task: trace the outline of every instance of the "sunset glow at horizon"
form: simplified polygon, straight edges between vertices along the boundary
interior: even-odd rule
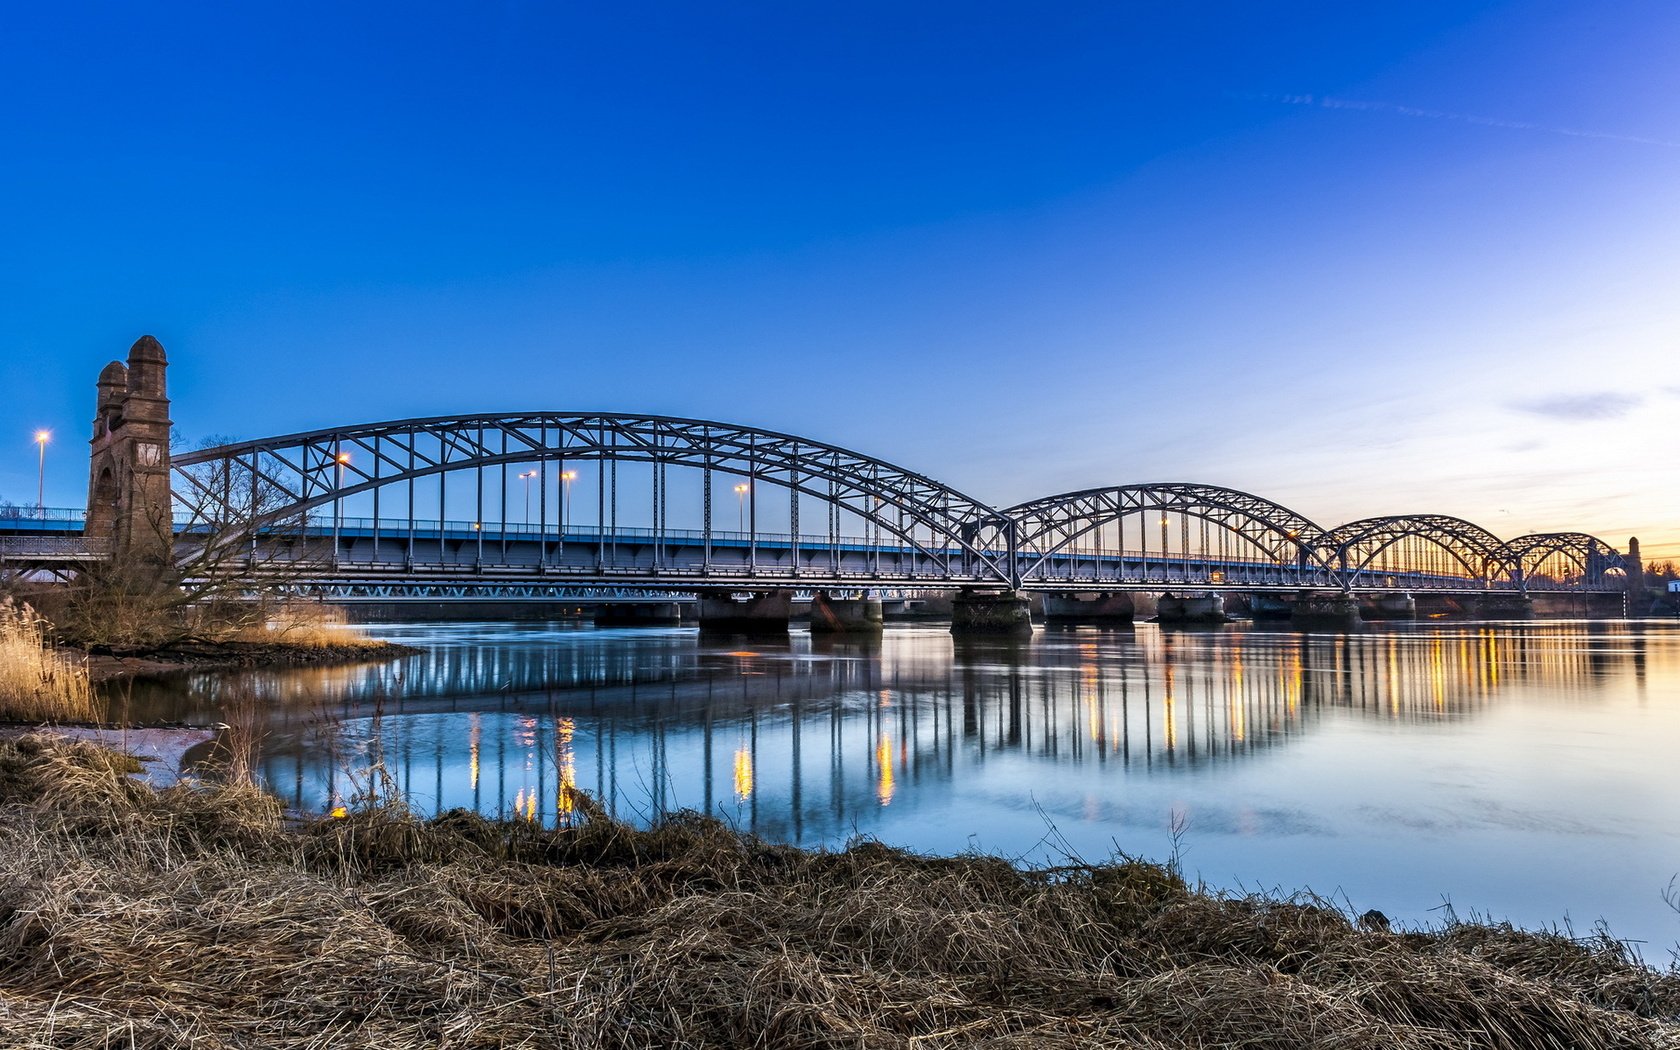
[[[1191,480],[1260,494],[1325,525],[1386,514],[1452,514],[1501,536],[1584,530],[1622,549],[1637,535],[1647,562],[1680,559],[1680,255],[1673,250],[1680,212],[1680,9],[1640,0],[1624,5],[1422,3],[1380,12],[1324,3],[1271,12],[1240,4],[1139,12],[1112,5],[854,5],[832,10],[658,4],[632,11],[509,4],[488,8],[141,8],[115,4],[15,9],[0,47],[12,104],[0,116],[8,252],[0,254],[2,350],[0,501],[35,502],[40,431],[54,434],[45,504],[81,506],[88,481],[72,447],[91,430],[95,376],[144,332],[168,348],[175,427],[186,444],[418,416],[524,410],[644,413],[721,420],[829,441],[924,473],[994,506],[1100,485]]]

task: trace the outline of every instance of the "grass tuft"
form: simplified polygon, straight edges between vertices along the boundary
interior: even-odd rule
[[[10,598],[0,598],[0,720],[49,722],[92,721],[97,713],[86,669],[79,660],[60,651],[49,643],[46,622],[27,604],[14,603]]]

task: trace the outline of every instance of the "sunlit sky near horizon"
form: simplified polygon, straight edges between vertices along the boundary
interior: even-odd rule
[[[1680,6],[1633,3],[1053,5],[110,4],[9,5],[0,19],[0,499],[34,501],[36,429],[51,427],[46,502],[80,505],[95,374],[145,331],[169,349],[175,418],[184,439],[247,437],[409,416],[492,410],[611,410],[714,418],[807,435],[904,464],[996,505],[1100,483],[1196,480],[1260,493],[1326,524],[1384,513],[1452,513],[1503,535],[1578,529],[1680,559],[1680,35]]]

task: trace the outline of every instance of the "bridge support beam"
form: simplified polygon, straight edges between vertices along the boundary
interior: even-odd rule
[[[1132,595],[1126,592],[1101,592],[1097,593],[1047,593],[1043,596],[1045,620],[1049,623],[1113,625],[1134,623],[1135,610]]]
[[[702,592],[699,598],[699,624],[703,632],[753,634],[787,634],[793,593],[790,589],[749,592]]]
[[[1291,622],[1297,626],[1310,629],[1339,630],[1351,630],[1357,628],[1361,622],[1359,601],[1350,594],[1301,593],[1295,600],[1291,615]]]
[[[1416,620],[1418,616],[1417,603],[1414,597],[1408,593],[1399,592],[1395,593],[1370,596],[1360,601],[1360,612],[1365,619],[1390,621],[1395,620]]]
[[[834,598],[826,591],[818,591],[812,598],[809,616],[810,629],[813,634],[878,634],[882,632],[884,621],[882,601],[877,597]]]
[[[594,609],[593,621],[597,627],[666,627],[681,624],[681,608],[677,602],[624,602],[601,604]]]
[[[952,603],[951,632],[957,635],[992,635],[1021,636],[1030,635],[1032,631],[1030,603],[1027,597],[1014,590],[983,592],[964,589],[956,595]]]
[[[1199,596],[1181,596],[1168,593],[1161,596],[1157,602],[1157,622],[1165,624],[1218,624],[1227,622],[1223,597],[1218,594],[1207,594]]]
[[[1289,600],[1277,594],[1257,592],[1247,596],[1251,617],[1257,621],[1287,621],[1293,617],[1293,606]]]
[[[1525,620],[1534,618],[1534,601],[1527,593],[1513,592],[1490,592],[1473,596],[1466,604],[1467,611],[1474,620]]]

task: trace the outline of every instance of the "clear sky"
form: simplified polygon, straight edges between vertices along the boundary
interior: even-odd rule
[[[79,505],[96,371],[146,331],[166,345],[182,435],[247,437],[422,414],[533,409],[649,412],[725,419],[808,435],[904,464],[995,504],[1102,483],[1196,480],[1262,493],[1323,523],[1420,510],[1469,517],[1502,536],[1576,528],[1680,558],[1680,7],[1667,0],[1607,3],[1175,4],[573,4],[490,0],[475,4],[7,4],[0,26],[0,499],[34,500],[36,428],[51,427],[47,503]]]

